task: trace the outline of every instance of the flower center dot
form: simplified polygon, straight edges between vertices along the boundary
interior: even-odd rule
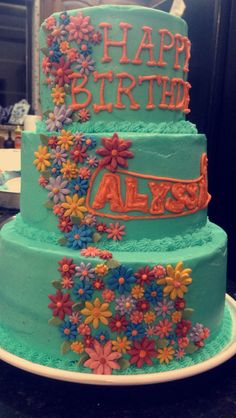
[[[125,283],[125,281],[124,277],[120,277],[118,280],[119,284],[121,285]]]
[[[146,355],[146,351],[144,350],[140,350],[139,357],[141,358],[145,358]]]
[[[114,156],[117,156],[118,152],[117,150],[113,149],[111,153],[113,157]]]

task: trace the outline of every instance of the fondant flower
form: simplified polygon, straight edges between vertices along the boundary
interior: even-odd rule
[[[69,233],[65,234],[68,241],[67,243],[68,247],[75,249],[79,249],[84,248],[86,247],[88,243],[92,242],[92,233],[90,229],[86,226],[82,224],[79,228],[77,225],[74,225],[72,229]]]
[[[86,316],[85,323],[86,324],[92,323],[93,327],[93,328],[97,329],[99,325],[100,322],[105,325],[109,324],[108,323],[108,318],[112,316],[112,312],[110,311],[109,310],[109,304],[107,303],[102,303],[99,299],[97,297],[93,303],[88,301],[85,302],[85,308],[81,310],[81,314],[85,315]]]
[[[76,272],[75,276],[79,278],[81,280],[85,280],[90,281],[88,280],[94,279],[95,275],[95,273],[94,268],[93,268],[91,263],[86,264],[83,262],[81,262],[79,266],[76,266]]]
[[[84,179],[88,180],[91,176],[91,171],[86,167],[81,167],[80,169],[79,167],[78,173],[81,178]]]
[[[49,162],[50,157],[50,153],[48,153],[48,149],[47,146],[39,145],[38,150],[39,151],[34,152],[34,154],[36,158],[33,163],[39,171],[45,171],[51,164],[50,160]]]
[[[163,316],[161,317],[166,318],[166,316],[171,314],[171,312],[174,308],[174,304],[173,301],[170,301],[165,298],[162,300],[157,302],[157,307],[156,305],[155,310],[158,316]]]
[[[51,301],[51,302],[48,306],[49,308],[53,310],[53,316],[58,317],[61,319],[64,319],[65,315],[70,315],[72,312],[72,307],[75,302],[70,300],[70,294],[68,293],[62,294],[61,290],[57,290],[55,295],[50,295],[48,296]]]
[[[101,43],[102,39],[102,35],[101,32],[97,31],[94,31],[90,33],[89,39],[92,44],[96,45],[100,43]]]
[[[83,179],[78,176],[78,177],[70,182],[70,189],[72,192],[72,193],[76,194],[81,197],[86,195],[87,191],[89,186],[88,181]]]
[[[90,284],[85,282],[86,281],[81,281],[75,285],[72,292],[76,300],[91,300],[91,299],[93,295],[93,290]]]
[[[54,136],[50,136],[48,139],[48,146],[53,150],[57,148],[57,136],[53,135]]]
[[[87,165],[92,168],[96,168],[98,166],[99,162],[99,161],[96,157],[92,156],[94,157],[89,156],[88,158],[87,156],[86,163]]]
[[[136,310],[132,312],[131,311],[130,318],[131,323],[136,324],[141,323],[143,321],[144,317],[143,313],[141,312],[142,311]]]
[[[140,341],[134,341],[132,348],[127,352],[130,356],[130,364],[134,364],[139,368],[140,368],[145,364],[146,364],[150,366],[153,364],[152,357],[153,359],[156,355],[155,345],[155,341],[151,340],[149,340],[145,337]]]
[[[112,341],[112,350],[117,351],[117,352],[125,354],[131,347],[131,343],[126,336],[123,337],[117,336],[117,339]]]
[[[77,49],[75,48],[69,48],[67,51],[67,58],[71,63],[76,61],[78,58],[79,53]]]
[[[84,161],[86,157],[87,159],[88,154],[86,153],[87,147],[82,145],[83,144],[77,144],[70,152],[70,156],[71,160],[72,160],[77,163],[81,163],[81,165]]]
[[[81,140],[83,143],[87,148],[87,149],[91,150],[95,148],[96,146],[96,139],[93,137],[84,136]]]
[[[46,124],[47,130],[52,131],[56,130],[57,131],[61,130],[62,129],[64,124],[68,124],[72,122],[71,118],[70,117],[72,113],[72,110],[67,108],[65,104],[61,106],[55,106],[54,111],[49,113],[48,119],[46,120]]]
[[[48,74],[50,73],[52,64],[51,63],[49,59],[49,57],[45,56],[44,58],[43,56],[42,63],[42,70],[44,74]]]
[[[53,164],[51,167],[51,173],[52,177],[56,178],[57,177],[61,175],[61,166],[57,164]]]
[[[94,215],[90,214],[86,214],[82,221],[82,223],[86,225],[91,227],[95,226],[96,222],[96,217]]]
[[[86,41],[82,41],[80,45],[80,54],[84,56],[87,56],[92,54],[92,46]]]
[[[156,317],[156,316],[155,312],[151,311],[149,311],[145,313],[144,316],[144,322],[147,324],[153,323],[155,321]]]
[[[124,230],[125,228],[125,226],[124,225],[120,225],[118,222],[114,224],[110,223],[106,230],[107,236],[108,239],[112,239],[116,241],[117,240],[122,240],[122,238],[125,234]]]
[[[169,346],[163,348],[161,348],[157,350],[157,358],[161,364],[164,363],[168,364],[173,358],[174,354],[174,350],[173,347]]]
[[[106,264],[97,264],[95,268],[95,273],[99,276],[105,276],[108,272],[109,270]]]
[[[47,186],[45,188],[50,191],[49,192],[48,195],[49,199],[53,199],[54,203],[56,204],[59,202],[64,202],[65,200],[65,195],[68,195],[70,192],[70,190],[66,188],[68,182],[62,180],[61,176],[55,177],[57,178],[51,177],[49,178],[49,182]]]
[[[115,361],[121,357],[121,353],[112,350],[112,344],[109,340],[104,346],[95,340],[94,343],[94,348],[86,348],[85,351],[89,355],[89,359],[85,361],[84,366],[92,369],[94,374],[108,375],[112,374],[112,370],[115,369],[115,370],[120,369],[119,364]]]
[[[78,332],[78,333],[84,336],[89,336],[91,334],[91,330],[89,326],[89,325],[82,323],[78,326],[77,330]]]
[[[78,170],[76,164],[71,162],[70,160],[66,160],[66,162],[62,163],[62,167],[60,167],[60,174],[64,175],[63,176],[63,178],[70,180],[77,177],[78,173]]]
[[[150,305],[149,301],[145,300],[146,299],[141,299],[140,301],[139,299],[136,305],[138,310],[142,311],[143,312],[147,312],[149,310],[150,306]]]
[[[154,283],[151,284],[151,285],[146,288],[145,293],[145,298],[150,302],[154,304],[155,304],[159,301],[162,300],[163,296],[162,288],[156,284]]]
[[[58,64],[61,58],[62,54],[61,50],[60,52],[60,47],[58,43],[59,42],[53,41],[53,37],[52,36],[48,39],[50,39],[50,43],[48,43],[49,47],[49,59],[52,64]],[[53,72],[51,69],[51,74],[53,74]]]
[[[125,333],[129,340],[139,340],[143,338],[145,333],[145,329],[143,325],[139,323],[140,324],[135,324],[132,323],[128,324],[126,331],[125,332]]]
[[[156,335],[157,335],[162,339],[168,336],[172,330],[172,324],[168,319],[164,319],[160,321],[159,321],[157,325],[156,326]]]
[[[92,72],[94,72],[95,62],[90,55],[85,56],[85,55],[80,54],[77,60],[77,64],[75,68],[80,74],[84,75],[88,75]]]
[[[60,46],[60,52],[61,50],[62,54],[66,54],[67,53],[70,46],[69,47],[69,42],[64,40],[65,41],[60,42],[59,48]]]
[[[184,310],[186,305],[186,301],[182,298],[177,298],[175,301],[175,306],[176,310]]]
[[[110,251],[106,250],[101,250],[100,254],[100,258],[104,260],[108,260],[112,258],[112,253]]]
[[[93,281],[92,285],[95,290],[103,290],[105,286],[104,282],[101,278],[97,278]]]
[[[69,24],[70,20],[70,16],[69,15],[66,11],[63,11],[61,14],[60,12],[59,19],[60,24],[66,25]]]
[[[167,275],[166,277],[162,279],[158,279],[157,282],[158,284],[165,285],[164,290],[163,288],[164,295],[169,295],[172,300],[174,300],[178,297],[183,299],[184,294],[188,291],[187,286],[192,283],[192,278],[190,278],[189,274],[191,273],[191,269],[187,268],[183,270],[183,262],[178,262],[174,269],[171,265],[167,265]]]
[[[65,210],[65,212],[64,216],[75,216],[80,218],[83,219],[84,215],[84,214],[87,210],[85,206],[83,205],[85,200],[85,198],[84,197],[78,198],[80,197],[76,194],[75,193],[72,197],[70,196],[66,196],[66,202],[61,205]]]
[[[125,315],[125,314],[130,312],[134,309],[135,305],[135,300],[130,296],[121,295],[120,297],[116,299],[116,303],[115,310],[120,312],[122,314],[120,315]]]
[[[166,268],[165,270],[164,266],[160,265],[155,265],[157,266],[154,266],[152,270],[153,270],[154,275],[156,279],[164,278],[166,275]]]
[[[134,154],[128,150],[132,144],[132,141],[127,141],[123,139],[119,139],[118,135],[116,133],[110,138],[102,138],[101,143],[102,141],[103,147],[96,150],[96,153],[103,157],[100,161],[100,166],[104,167],[113,172],[117,171],[118,166],[128,168],[127,158],[133,158]]]
[[[196,323],[192,328],[192,329],[189,335],[190,340],[194,342],[195,344],[200,342],[209,337],[210,333],[208,328],[204,327],[204,325],[200,323]]]
[[[131,284],[135,282],[135,277],[134,277],[132,268],[128,268],[128,270],[125,266],[121,266],[117,268],[112,270],[112,276],[108,281],[109,286],[112,290],[116,290],[121,294],[126,293],[124,292],[129,292],[131,287]]]
[[[135,274],[137,281],[141,286],[146,285],[144,284],[150,285],[152,280],[154,279],[154,273],[152,269],[148,266],[145,266],[145,267],[140,268]]]
[[[56,20],[54,16],[49,16],[45,21],[45,23],[44,23],[47,30],[49,30],[53,29],[54,25],[55,27],[56,21]]]
[[[102,296],[104,300],[104,301],[109,303],[113,301],[115,298],[115,294],[112,290],[108,289],[106,289],[102,292]]]
[[[45,188],[48,183],[48,180],[42,175],[41,175],[38,180],[38,184],[43,187]]]
[[[61,87],[62,87],[66,84],[70,84],[71,80],[70,76],[73,72],[73,70],[69,67],[71,67],[71,63],[70,61],[66,61],[64,57],[61,57],[59,61],[60,62],[55,62],[52,64],[52,68],[51,73],[55,78],[54,82]],[[61,55],[61,52],[59,48],[60,53]]]
[[[110,338],[109,332],[105,331],[103,331],[99,332],[99,333],[95,335],[95,339],[100,343],[103,345],[107,344],[106,343]]]
[[[80,341],[76,341],[72,343],[71,346],[71,350],[76,353],[78,354],[82,354],[84,351],[84,344]]]
[[[73,287],[74,283],[74,280],[73,282],[72,278],[66,276],[64,277],[63,277],[61,281],[61,285],[63,289],[70,289]]]
[[[56,85],[52,90],[51,96],[52,96],[54,104],[59,105],[64,103],[65,94],[64,89],[65,88],[58,86],[60,85]]]
[[[81,250],[81,255],[87,257],[99,257],[100,253],[100,249],[99,248],[91,246]]]
[[[61,146],[56,146],[56,148],[51,150],[51,159],[53,163],[53,164],[57,164],[57,165],[61,166],[63,162],[65,162],[67,158],[67,154],[64,150],[59,147]]]
[[[126,330],[128,323],[125,317],[118,314],[115,315],[115,316],[111,318],[109,322],[109,326],[112,332],[115,332],[120,333]]]
[[[88,41],[89,39],[90,34],[93,30],[94,29],[92,25],[90,25],[90,17],[88,16],[83,16],[82,12],[77,14],[79,15],[74,16],[70,16],[70,22],[66,27],[66,29],[69,33],[69,40],[75,40],[79,44],[84,40]]]
[[[180,337],[186,337],[189,332],[191,328],[191,321],[182,319],[179,323],[178,323],[175,331],[177,336]]]
[[[51,35],[53,38],[54,42],[58,42],[58,43],[62,42],[65,38],[67,34],[66,29],[65,31],[65,26],[58,21],[53,27],[52,30]]]
[[[74,136],[71,131],[67,131],[63,129],[62,129],[59,135],[58,134],[58,139],[57,143],[59,147],[60,146],[61,149],[64,150],[68,151],[71,146],[73,145],[74,137]]]
[[[177,350],[176,349],[175,356],[174,354],[176,361],[177,359],[177,361],[182,359],[185,355],[185,353],[184,349],[180,348]]]
[[[78,113],[78,118],[80,123],[82,123],[86,122],[90,119],[91,115],[90,117],[90,111],[87,109],[81,109]]]
[[[73,312],[72,315],[69,316],[69,321],[74,324],[79,324],[81,321],[81,316],[79,312],[77,311],[78,312]]]
[[[68,321],[64,321],[64,323],[60,325],[60,330],[63,338],[68,341],[72,341],[76,339],[77,337],[77,329],[76,325],[71,323],[71,322],[67,320]]]
[[[182,317],[182,313],[179,311],[174,311],[171,315],[171,319],[173,323],[177,323],[181,321]]]
[[[63,277],[64,276],[70,277],[73,276],[75,274],[75,270],[76,264],[75,265],[72,258],[70,258],[64,257],[63,259],[58,262],[59,266],[58,271],[60,271]]]
[[[101,222],[100,222],[96,224],[96,230],[100,233],[106,232],[107,228],[107,225],[105,223]]]
[[[144,295],[144,287],[143,287],[139,285],[135,285],[132,289],[131,292],[131,296],[132,294],[133,298],[137,299],[141,299]]]

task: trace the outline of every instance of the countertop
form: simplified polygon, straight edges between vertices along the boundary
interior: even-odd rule
[[[67,418],[72,417],[95,418],[167,418],[196,418],[215,418],[231,418],[236,417],[236,356],[222,365],[200,375],[178,381],[146,386],[126,387],[108,387],[84,385],[53,380],[22,371],[0,361],[0,418]],[[15,215],[14,211],[0,210],[0,223],[9,217]],[[236,292],[236,286],[233,282],[229,282],[227,292],[232,295]]]

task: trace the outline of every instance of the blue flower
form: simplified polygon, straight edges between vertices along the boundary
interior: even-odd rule
[[[51,167],[51,173],[52,177],[57,177],[61,175],[61,166],[58,164],[53,164]]]
[[[101,343],[103,346],[110,338],[110,336],[108,331],[101,331],[100,333],[96,334],[95,339]]]
[[[151,283],[153,284],[146,289],[144,294],[146,299],[150,302],[154,304],[155,304],[159,301],[162,300],[163,296],[163,292],[161,287],[154,283]]]
[[[76,339],[77,335],[77,327],[74,323],[73,325],[69,320],[65,321],[60,325],[60,331],[62,335],[63,338],[68,341],[72,341]]]
[[[79,283],[74,286],[73,293],[76,299],[79,300],[91,300],[93,294],[93,290],[91,286],[91,285],[84,281],[80,281]]]
[[[132,340],[136,340],[141,339],[144,337],[145,333],[145,329],[143,325],[141,324],[132,324],[132,323],[128,325],[126,330],[125,333],[128,338],[128,339]]]
[[[59,23],[63,25],[68,25],[70,23],[70,19],[68,13],[66,11],[62,12],[59,16]]]
[[[49,60],[52,62],[59,62],[62,55],[62,52],[60,51],[60,47],[58,43],[54,41],[50,47],[49,54]]]
[[[124,266],[120,266],[112,271],[112,276],[108,281],[109,285],[112,290],[118,290],[119,293],[122,294],[130,291],[131,285],[133,283],[136,281],[135,277],[134,277],[132,268],[128,268],[128,269]]]
[[[88,181],[84,179],[80,178],[82,177],[77,177],[77,178],[71,181],[70,184],[70,190],[74,193],[72,194],[77,194],[81,197],[86,195],[88,187]]]
[[[87,226],[82,224],[79,228],[77,225],[74,225],[71,231],[65,235],[68,240],[67,242],[67,246],[74,249],[79,249],[86,248],[88,243],[92,242],[92,233],[91,229]]]
[[[96,139],[93,137],[86,137],[86,136],[82,138],[82,141],[86,146],[88,150],[91,150],[96,147]]]
[[[86,41],[82,41],[80,44],[80,54],[81,54],[86,57],[86,56],[91,55],[93,50],[91,45],[87,42]]]

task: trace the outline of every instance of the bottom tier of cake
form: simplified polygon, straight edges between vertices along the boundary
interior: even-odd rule
[[[83,255],[70,249],[38,240],[33,240],[18,233],[15,227],[15,221],[11,221],[2,228],[0,243],[0,346],[6,350],[37,363],[59,368],[100,374],[147,373],[184,367],[209,358],[222,348],[230,337],[229,315],[225,310],[226,260],[226,234],[217,226],[210,224],[211,238],[206,244],[162,252],[114,252],[111,259],[111,253],[94,247],[83,251]]]

